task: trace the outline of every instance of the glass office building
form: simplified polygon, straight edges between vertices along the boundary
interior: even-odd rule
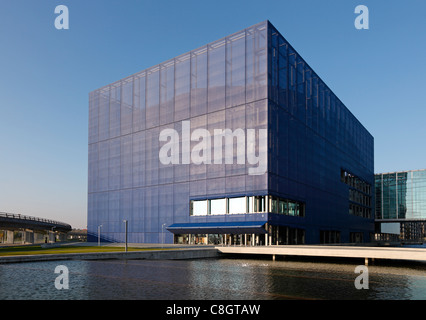
[[[375,174],[375,186],[376,202],[375,213],[378,232],[399,234],[401,240],[417,240],[422,241],[426,236],[426,170],[414,170],[409,171]]]
[[[105,240],[124,241],[124,219],[128,224],[128,241],[143,243],[209,243],[262,245],[369,241],[374,229],[373,204],[374,170],[374,140],[370,134],[274,27],[268,20],[101,88],[90,93],[89,128],[88,240],[97,240],[98,235]]]

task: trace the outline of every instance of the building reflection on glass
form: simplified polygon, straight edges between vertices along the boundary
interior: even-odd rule
[[[392,223],[400,226],[400,235],[402,240],[409,240],[424,241],[425,236],[426,214],[426,170],[416,170],[412,171],[398,172],[378,174],[375,175],[376,213],[376,221],[382,224],[382,229],[388,230],[390,225],[384,225],[384,223]]]

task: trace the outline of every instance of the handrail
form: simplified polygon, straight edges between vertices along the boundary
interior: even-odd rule
[[[101,234],[100,238],[103,239],[107,242],[115,243],[119,243],[122,241],[119,241],[112,237],[108,236],[104,235],[106,234]],[[89,231],[87,231],[87,236],[89,236],[89,235],[97,238],[98,237],[98,233]]]
[[[71,226],[70,225],[63,222],[47,219],[35,217],[12,213],[0,212],[0,217],[12,218],[15,219],[24,220],[28,220],[33,221],[46,223],[59,225],[71,228]]]

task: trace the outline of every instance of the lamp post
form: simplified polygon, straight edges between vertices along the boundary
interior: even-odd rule
[[[125,252],[129,251],[128,250],[128,242],[127,240],[128,236],[127,238],[128,230],[128,222],[127,220],[123,220],[123,221],[125,224]]]
[[[162,249],[164,246],[164,226],[167,224],[163,223],[162,226]]]
[[[102,226],[102,224],[98,226],[98,246],[100,246],[100,230]]]
[[[53,242],[56,242],[56,238],[54,229],[56,229],[56,227],[54,226],[50,229],[52,229],[53,238]],[[50,243],[50,238],[49,241]]]

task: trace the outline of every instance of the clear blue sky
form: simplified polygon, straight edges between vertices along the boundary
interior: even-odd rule
[[[426,88],[426,0],[395,1],[391,0],[261,0],[196,0],[122,0],[0,0],[0,210],[66,221],[76,228],[86,228],[87,195],[88,92],[259,22],[269,19],[375,138],[375,172],[385,172],[426,168],[426,105],[424,95]],[[54,28],[55,7],[62,4],[68,6],[70,13],[70,30],[58,30]],[[358,30],[354,28],[355,8],[359,4],[368,5],[370,30]]]

